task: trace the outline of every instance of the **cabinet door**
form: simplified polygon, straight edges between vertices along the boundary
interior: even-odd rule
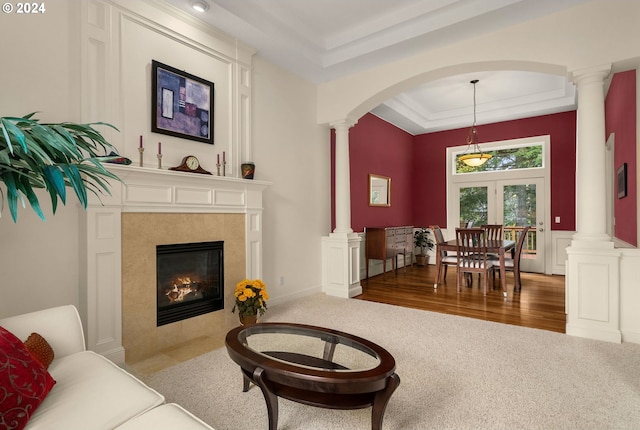
[[[406,243],[405,244],[405,248],[409,253],[413,253],[414,251],[413,229],[413,228],[414,227],[406,227],[405,230],[405,239]]]
[[[397,253],[396,239],[397,237],[396,232],[396,228],[386,228],[386,258],[393,258]]]

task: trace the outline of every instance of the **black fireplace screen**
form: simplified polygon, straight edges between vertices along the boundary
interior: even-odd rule
[[[194,243],[163,245],[156,246],[157,274],[157,326],[163,325],[222,309],[224,309],[223,241]]]

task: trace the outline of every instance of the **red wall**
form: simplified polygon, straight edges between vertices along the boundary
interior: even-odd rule
[[[349,132],[349,143],[351,172],[351,226],[354,231],[363,231],[365,226],[409,225],[424,226],[436,224],[446,228],[446,148],[466,141],[468,128],[459,129],[413,136],[371,114],[366,114]],[[575,230],[575,160],[576,112],[562,113],[478,126],[481,142],[496,141],[550,134],[551,138],[551,209],[552,219],[559,215],[561,223],[551,225],[554,230]],[[391,207],[368,207],[368,173],[392,177]],[[334,179],[335,138],[332,133],[332,177]],[[332,229],[335,228],[335,208],[332,207]],[[334,183],[332,178],[332,205],[335,200]]]
[[[410,221],[413,195],[410,188],[412,180],[411,165],[412,135],[386,122],[371,114],[365,114],[349,132],[349,146],[351,193],[351,226],[354,231],[361,232],[366,227],[407,225]],[[368,177],[369,173],[391,177],[391,207],[370,207],[368,199]],[[335,136],[332,132],[332,173],[334,173],[335,147]],[[335,227],[335,208],[332,207],[332,231]],[[334,181],[332,178],[332,206],[335,199]]]
[[[575,230],[575,169],[576,147],[576,111],[522,119],[478,126],[478,133],[481,143],[545,135],[551,135],[551,219],[560,216],[561,223],[552,223],[551,230]],[[438,225],[447,227],[446,198],[446,147],[466,145],[468,128],[463,128],[415,136],[412,163],[414,174],[412,188],[416,197],[414,204],[411,224],[418,226]]]
[[[614,170],[617,170],[623,163],[627,163],[627,197],[617,199],[617,187],[614,193],[614,207],[615,225],[614,236],[632,245],[637,246],[637,198],[636,175],[637,170],[636,159],[636,74],[635,70],[614,74],[605,102],[605,112],[606,138],[615,132]]]

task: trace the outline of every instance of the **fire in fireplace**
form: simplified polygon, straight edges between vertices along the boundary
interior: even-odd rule
[[[157,278],[157,326],[163,325],[222,309],[224,308],[223,241],[162,245],[156,246]]]

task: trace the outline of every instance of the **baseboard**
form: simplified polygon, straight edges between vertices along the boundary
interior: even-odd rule
[[[268,303],[268,306],[275,306],[308,296],[322,292],[322,286],[315,286],[296,291],[289,294],[282,295],[278,295],[278,297],[271,297]]]
[[[566,330],[566,334],[568,335],[615,343],[622,343],[622,333],[618,330],[606,330],[590,328],[578,327],[567,323]]]
[[[103,356],[113,362],[119,365],[124,364],[125,362],[125,351],[124,347],[121,347],[108,351],[100,353]]]
[[[631,343],[640,344],[640,332],[628,331],[622,330],[622,341],[626,343]]]

